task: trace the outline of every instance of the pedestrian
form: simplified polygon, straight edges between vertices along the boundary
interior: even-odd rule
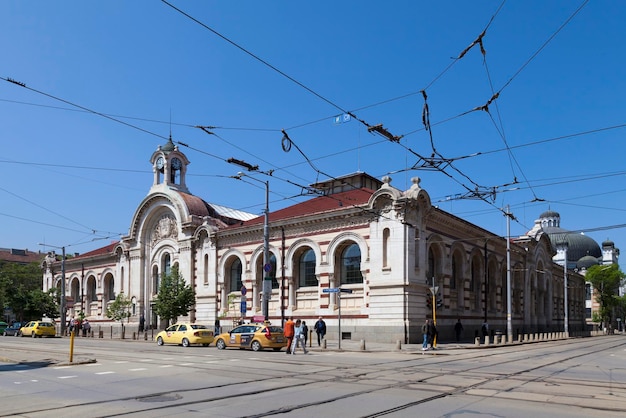
[[[482,325],[481,330],[483,339],[483,343],[486,343],[489,333],[489,326],[486,320],[485,320]]]
[[[454,328],[456,340],[457,343],[460,342],[461,336],[463,330],[463,326],[461,322],[460,318],[459,318],[456,323]]]
[[[91,326],[88,320],[86,318],[83,322],[82,326],[83,332],[83,337],[88,337],[91,329]]]
[[[293,321],[293,317],[289,317],[284,326],[284,335],[287,340],[287,349],[286,354],[290,354],[291,352],[291,347],[293,342],[295,325]]]
[[[70,335],[73,332],[76,325],[76,320],[74,316],[72,316],[70,320],[69,329]]]
[[[143,314],[141,314],[139,322],[139,333],[140,333],[144,332],[145,326],[145,318]]]
[[[314,324],[314,328],[317,334],[318,344],[319,347],[321,344],[321,340],[324,339],[326,332],[326,325],[322,317],[320,316],[316,323]]]
[[[430,345],[430,349],[435,349],[436,345],[437,334],[438,334],[435,323],[433,320],[429,321],[428,332],[429,341]]]
[[[305,340],[303,330],[303,326],[302,321],[298,319],[295,323],[293,340],[291,348],[291,354],[295,355],[298,345],[302,346],[305,355],[307,352],[305,344]]]
[[[423,341],[422,350],[424,351],[428,350],[429,334],[429,320],[425,320],[425,322],[422,326]]]
[[[221,334],[221,326],[220,319],[218,318],[216,318],[214,325],[214,335],[216,336],[220,334]]]
[[[304,344],[306,348],[306,346],[308,339],[308,335],[309,331],[308,326],[307,326],[305,321],[302,321],[302,330],[304,337]]]

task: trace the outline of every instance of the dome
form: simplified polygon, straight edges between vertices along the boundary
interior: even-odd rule
[[[160,147],[162,151],[166,153],[167,154],[175,149],[175,146],[170,135],[170,137],[167,143],[164,145]]]
[[[585,256],[589,256],[599,258],[603,255],[599,245],[591,238],[583,234],[577,233],[572,233],[561,228],[552,227],[550,228],[544,228],[544,232],[547,233],[554,248],[557,248],[559,244],[566,240],[568,244],[567,260],[571,262],[576,262]]]
[[[542,213],[539,217],[542,218],[551,218],[560,217],[560,214],[557,212],[550,210],[547,211]]]
[[[577,261],[576,266],[579,269],[587,269],[592,266],[595,265],[599,265],[600,263],[597,258],[588,255],[581,258]]]
[[[602,243],[602,246],[603,248],[608,247],[613,247],[615,246],[614,242],[608,239]]]

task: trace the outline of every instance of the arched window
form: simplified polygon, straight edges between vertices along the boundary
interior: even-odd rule
[[[277,289],[279,288],[279,284],[277,278],[277,263],[275,255],[272,253],[270,253],[270,260],[271,270],[269,273],[269,277],[271,277],[272,281],[272,289]]]
[[[340,261],[340,283],[344,284],[363,283],[363,277],[360,269],[361,259],[361,252],[359,246],[354,243],[344,248],[341,254]]]
[[[115,298],[114,283],[114,279],[113,277],[110,273],[105,276],[104,281],[104,299],[107,300],[114,300]]]
[[[428,262],[427,279],[428,283],[432,283],[433,278],[435,277],[436,271],[436,261],[434,252],[432,247],[429,247],[428,252]]]
[[[390,237],[390,229],[386,227],[383,231],[383,237],[382,241],[383,247],[382,251],[383,253],[383,267],[388,267],[389,263],[388,258],[389,245]]]
[[[304,287],[317,286],[318,284],[317,279],[315,274],[316,260],[315,253],[312,249],[308,249],[302,253],[299,259],[298,265],[299,281],[299,287]]]
[[[204,284],[208,284],[209,280],[209,258],[208,254],[205,254],[204,256],[203,269],[203,280]]]
[[[89,295],[88,299],[93,302],[93,301],[97,301],[96,282],[95,277],[91,276],[88,280],[88,295]]]
[[[152,292],[153,294],[157,294],[159,289],[160,284],[160,280],[157,266],[153,266],[152,271]]]
[[[461,274],[462,268],[461,261],[461,257],[458,252],[455,252],[453,256],[452,266],[452,272],[450,280],[450,289],[454,291],[457,287],[457,283],[462,284],[462,279]]]
[[[161,277],[165,277],[163,276],[168,275],[171,273],[171,258],[169,253],[167,253],[163,256],[162,260],[162,264],[161,269],[162,273]]]
[[[239,291],[243,286],[242,279],[242,263],[238,257],[235,257],[230,265],[229,274],[229,292]]]

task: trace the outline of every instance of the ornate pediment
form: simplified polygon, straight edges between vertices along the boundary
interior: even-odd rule
[[[151,240],[152,246],[163,239],[172,238],[176,238],[178,234],[178,230],[177,223],[175,219],[167,215],[165,215],[159,220],[154,229],[151,236]]]

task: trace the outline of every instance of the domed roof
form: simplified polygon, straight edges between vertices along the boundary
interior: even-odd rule
[[[598,259],[592,256],[587,255],[581,258],[577,261],[576,266],[579,269],[587,269],[592,266],[595,265],[599,265],[600,263]]]
[[[558,212],[550,210],[544,212],[538,217],[543,218],[560,217],[560,215]]]
[[[613,247],[615,246],[614,242],[608,239],[602,243],[602,247]]]
[[[167,154],[175,149],[175,146],[170,136],[169,140],[168,141],[165,145],[161,146],[160,149]]]
[[[567,260],[571,262],[576,262],[586,256],[591,256],[597,258],[602,257],[602,252],[599,245],[591,238],[583,234],[577,233],[573,233],[558,227],[548,227],[543,230],[549,237],[552,244],[555,248],[565,240],[568,244]]]

